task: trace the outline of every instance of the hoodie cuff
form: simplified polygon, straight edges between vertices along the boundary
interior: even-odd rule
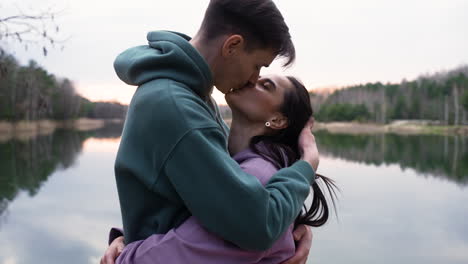
[[[312,167],[309,163],[303,160],[299,160],[290,167],[291,168],[298,172],[298,173],[302,175],[309,181],[310,185],[315,181],[315,172]]]
[[[117,238],[121,236],[124,236],[123,229],[114,227],[112,227],[109,233],[108,244],[109,245]]]

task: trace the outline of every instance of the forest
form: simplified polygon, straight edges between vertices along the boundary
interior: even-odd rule
[[[48,72],[32,60],[25,66],[20,65],[16,59],[11,55],[0,49],[0,120],[4,120],[13,122],[23,120],[40,120],[44,119],[59,120],[65,120],[74,119],[82,117],[92,118],[107,119],[115,118],[124,119],[128,107],[117,102],[92,102],[77,93],[72,81],[66,78],[60,78]]]
[[[468,66],[461,66],[453,70],[427,75],[423,75],[412,81],[403,80],[399,83],[389,83],[385,84],[378,82],[345,87],[330,93],[310,93],[317,120],[326,122],[335,121],[350,121],[373,122],[385,124],[395,120],[427,120],[430,124],[447,125],[468,125]]]

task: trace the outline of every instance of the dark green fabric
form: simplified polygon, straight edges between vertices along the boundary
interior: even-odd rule
[[[266,187],[262,186],[255,177],[244,173],[236,162],[231,159],[227,150],[227,130],[218,113],[216,107],[211,104],[212,78],[209,67],[202,57],[191,45],[187,36],[174,32],[157,31],[148,33],[149,45],[131,48],[119,55],[114,64],[118,76],[126,83],[138,86],[130,104],[115,165],[115,172],[122,214],[126,243],[142,239],[156,233],[164,233],[180,224],[192,214],[198,218],[204,227],[239,246],[246,249],[257,250],[265,249],[272,245],[294,220],[310,190],[310,184],[314,178],[314,172],[308,163],[300,161],[274,175]]]

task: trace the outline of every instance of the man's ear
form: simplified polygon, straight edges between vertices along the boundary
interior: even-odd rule
[[[276,113],[269,121],[271,129],[280,130],[285,128],[288,127],[288,120],[284,115],[280,113]]]
[[[224,42],[222,49],[222,56],[225,57],[229,57],[236,54],[239,50],[244,49],[245,41],[243,37],[240,35],[236,34],[234,35],[230,35]]]

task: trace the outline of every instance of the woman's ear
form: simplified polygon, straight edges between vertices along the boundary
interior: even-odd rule
[[[280,130],[286,128],[288,125],[288,120],[283,114],[279,113],[277,113],[269,120],[270,126],[271,129]]]
[[[244,49],[244,45],[245,41],[243,37],[240,35],[237,34],[229,36],[225,41],[222,47],[222,56],[225,57],[230,57],[236,54],[240,49]]]

